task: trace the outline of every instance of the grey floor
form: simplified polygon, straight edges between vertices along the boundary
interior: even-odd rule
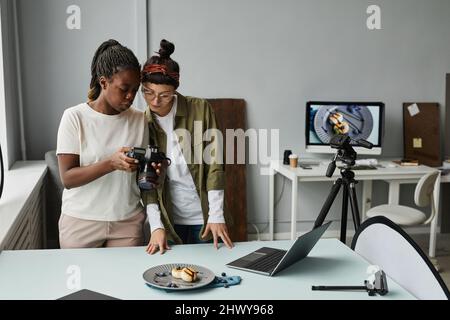
[[[439,267],[439,272],[445,283],[450,289],[450,233],[445,234],[437,234],[436,256],[437,264]],[[420,235],[411,235],[412,237],[419,245],[425,253],[428,253],[429,239],[429,234],[422,234]]]

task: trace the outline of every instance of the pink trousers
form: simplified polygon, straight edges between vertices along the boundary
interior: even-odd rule
[[[60,246],[62,249],[71,248],[84,248],[107,247],[115,247],[138,246],[143,245],[143,225],[146,218],[144,211],[143,211],[128,219],[120,221],[98,221],[81,219],[61,214],[59,221],[59,236]]]

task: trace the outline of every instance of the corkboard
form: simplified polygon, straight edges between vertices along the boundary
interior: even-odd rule
[[[246,164],[237,164],[237,148],[235,143],[234,152],[234,164],[225,164],[225,202],[224,206],[227,213],[233,217],[233,224],[229,229],[231,239],[236,242],[241,241],[247,241],[247,212],[246,189]],[[226,158],[225,155],[226,145],[228,141],[226,141],[226,129],[241,129],[246,130],[246,122],[245,101],[241,99],[227,99],[207,99],[211,105],[216,115],[217,124],[223,135],[224,139],[224,162]]]
[[[442,161],[440,147],[440,118],[439,103],[404,103],[403,106],[404,144],[404,157],[410,159],[417,159],[420,164],[437,167],[442,165]]]

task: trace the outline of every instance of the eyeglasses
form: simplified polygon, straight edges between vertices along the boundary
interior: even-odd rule
[[[167,92],[160,94],[156,94],[153,90],[143,89],[141,91],[145,99],[154,100],[155,98],[155,97],[160,100],[166,102],[170,102],[171,100],[175,95],[174,93],[167,93]]]

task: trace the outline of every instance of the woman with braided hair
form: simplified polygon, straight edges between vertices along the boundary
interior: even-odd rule
[[[211,143],[204,142],[202,137],[212,130],[217,129],[215,115],[209,103],[203,99],[185,96],[175,90],[179,87],[180,71],[178,63],[170,58],[175,49],[174,43],[162,39],[158,54],[149,58],[143,67],[141,91],[148,106],[146,113],[149,128],[150,144],[157,145],[172,161],[166,172],[166,177],[158,189],[144,194],[143,200],[150,223],[151,237],[147,249],[147,253],[164,252],[168,247],[168,240],[175,243],[198,243],[213,240],[214,247],[218,248],[218,242],[220,238],[228,248],[232,248],[233,244],[228,233],[227,225],[230,221],[228,216],[224,216],[224,178],[223,161],[217,156],[222,154],[222,146],[217,138],[211,137]],[[203,155],[205,150],[214,150],[206,160]]]
[[[148,142],[148,132],[144,113],[130,107],[140,86],[140,64],[132,51],[114,40],[108,40],[101,44],[95,53],[91,67],[91,79],[88,101],[65,110],[60,123],[57,140],[57,152],[60,174],[64,186],[61,215],[59,222],[59,238],[61,248],[76,248],[126,246],[143,245],[143,224],[146,216],[140,201],[140,192],[135,180],[138,161],[125,155],[130,147],[146,147]]]

